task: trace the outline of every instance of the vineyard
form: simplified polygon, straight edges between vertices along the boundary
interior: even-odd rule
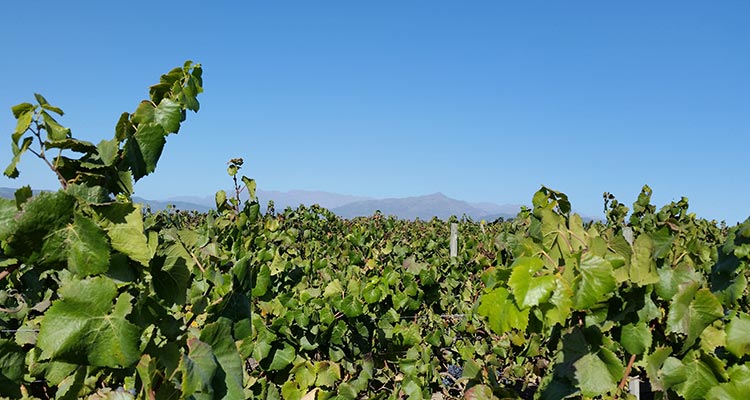
[[[513,220],[488,222],[466,219],[407,221],[380,214],[347,221],[318,206],[260,212],[253,180],[242,175],[243,159],[230,160],[227,180],[235,189],[216,193],[216,210],[204,214],[175,210],[152,212],[129,200],[137,181],[155,170],[169,134],[177,134],[189,111],[198,112],[202,84],[202,66],[189,62],[163,75],[133,113],[122,113],[113,138],[96,144],[78,140],[52,116],[64,113],[38,94],[35,103],[22,103],[12,109],[18,124],[12,135],[13,159],[4,174],[18,178],[17,164],[23,155],[38,157],[60,181],[61,190],[34,195],[28,186],[18,189],[14,200],[0,199],[0,395],[7,398],[112,399],[374,399],[635,398],[628,390],[630,379],[647,382],[658,399],[750,399],[750,313],[747,291],[750,259],[750,220],[730,228],[688,213],[687,198],[657,208],[646,185],[631,209],[604,193],[605,220],[583,222],[564,194],[542,186],[532,197],[532,208],[524,208]],[[450,256],[450,223],[458,225],[458,252]]]

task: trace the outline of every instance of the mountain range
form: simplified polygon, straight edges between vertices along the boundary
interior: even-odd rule
[[[344,218],[352,218],[360,216],[371,216],[378,210],[385,215],[392,215],[402,219],[417,219],[428,220],[434,217],[446,220],[453,215],[460,217],[464,215],[476,220],[483,219],[490,221],[502,217],[508,219],[516,216],[522,205],[500,205],[488,202],[472,203],[447,197],[441,193],[411,197],[378,199],[367,197],[346,195],[321,191],[293,190],[284,192],[257,190],[257,196],[264,212],[269,200],[273,200],[275,210],[280,211],[288,207],[297,208],[300,204],[309,205],[317,204],[330,210]],[[213,196],[177,196],[158,200],[133,197],[134,201],[147,205],[153,210],[160,210],[172,205],[181,210],[195,210],[203,213],[216,206]],[[14,198],[15,189],[0,186],[0,197]]]

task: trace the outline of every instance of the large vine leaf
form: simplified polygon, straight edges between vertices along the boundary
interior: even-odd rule
[[[640,322],[633,324],[629,324],[622,327],[621,338],[621,343],[625,349],[630,354],[640,355],[646,353],[651,346],[652,342],[652,334],[645,322]]]
[[[21,156],[27,151],[33,142],[33,138],[27,136],[22,142],[20,146],[15,142],[11,144],[12,149],[13,157],[11,161],[4,171],[4,175],[10,178],[17,178],[20,173],[17,168],[17,166],[20,161]]]
[[[80,214],[75,214],[73,224],[68,226],[67,244],[69,248],[68,257],[68,268],[73,272],[81,276],[100,274],[105,272],[109,269],[110,253],[110,247],[103,230],[97,226],[93,220]]]
[[[652,255],[654,251],[654,244],[651,238],[647,235],[639,235],[635,240],[633,244],[633,253],[631,258],[629,275],[631,281],[637,285],[647,285],[659,282],[659,276],[656,267],[656,263]]]
[[[580,274],[573,279],[573,307],[578,310],[582,310],[590,308],[600,302],[610,297],[616,286],[616,280],[610,262],[598,256],[594,256],[587,253],[581,259],[578,269]]]
[[[25,361],[25,352],[20,346],[13,342],[5,339],[0,339],[0,396],[9,396],[17,398],[21,398],[21,393],[19,383],[21,382],[26,370]]]
[[[726,349],[739,358],[741,358],[750,353],[750,316],[744,313],[742,313],[732,319],[726,327]]]
[[[161,154],[166,141],[165,137],[166,133],[161,125],[153,123],[145,123],[139,125],[137,130],[134,136],[128,139],[126,146],[126,157],[132,166],[133,176],[136,181],[154,171]]]
[[[697,282],[681,284],[680,290],[672,301],[667,320],[667,330],[670,332],[686,334],[687,337],[683,345],[683,351],[692,346],[705,328],[715,321],[723,316],[723,307],[717,298],[706,288],[700,289]]]
[[[556,279],[555,288],[547,304],[543,304],[542,307],[545,317],[545,322],[547,326],[553,326],[557,324],[564,325],[571,312],[573,292],[565,279]]]
[[[665,362],[662,371],[665,388],[672,388],[683,398],[687,400],[694,400],[705,399],[706,395],[710,389],[718,385],[719,382],[711,367],[700,358],[684,362],[674,357],[668,357]]]
[[[70,136],[70,129],[66,128],[61,125],[50,115],[46,111],[42,111],[40,114],[44,122],[45,129],[47,130],[47,136],[49,141],[59,141],[64,140]]]
[[[518,300],[520,308],[528,308],[539,304],[548,300],[556,286],[556,277],[552,275],[535,276],[536,273],[544,267],[544,263],[540,258],[522,257],[513,262],[512,268],[513,268],[508,284],[515,298]]]
[[[205,326],[201,332],[200,337],[201,341],[211,346],[218,366],[217,372],[212,385],[215,393],[215,397],[238,398],[244,398],[243,387],[243,364],[232,336],[232,323],[229,319],[221,317],[215,322]]]
[[[730,381],[718,385],[711,388],[706,395],[705,399],[712,400],[737,399],[746,399],[750,398],[750,365],[746,364],[738,365],[731,367],[728,371]]]
[[[109,236],[112,248],[123,253],[133,260],[147,267],[152,257],[152,253],[148,245],[144,230],[141,206],[137,204],[127,203],[116,203],[108,205],[95,207],[101,219],[99,222]]]
[[[37,107],[30,103],[22,103],[12,107],[13,116],[17,119],[17,124],[12,135],[12,143],[17,144],[20,138],[27,130],[30,126],[34,116]]]
[[[218,365],[213,353],[211,346],[195,338],[187,339],[188,353],[183,355],[180,361],[179,369],[182,373],[182,396],[186,398],[197,393],[210,395],[214,392],[211,384],[216,372]]]
[[[290,364],[294,359],[296,355],[296,352],[294,347],[287,343],[283,343],[283,348],[278,348],[274,351],[271,363],[268,368],[270,370],[279,370],[284,368]]]
[[[504,288],[500,287],[482,296],[477,309],[478,314],[489,318],[489,327],[497,334],[501,334],[512,331],[512,329],[525,330],[528,324],[529,309],[520,310],[513,300],[509,291]]]
[[[193,261],[188,253],[180,243],[172,243],[160,250],[154,260],[155,267],[152,271],[152,280],[156,294],[170,304],[184,304],[186,300],[186,294],[191,276],[188,265],[192,265]]]
[[[180,104],[167,98],[166,98],[161,100],[161,101],[154,111],[154,121],[162,127],[166,133],[176,133],[180,126],[182,111]]]
[[[42,193],[25,203],[24,209],[12,221],[9,228],[10,234],[7,240],[8,254],[30,257],[26,261],[31,262],[37,259],[46,260],[54,260],[65,259],[65,253],[61,252],[58,241],[62,237],[58,234],[73,218],[73,207],[76,199],[61,191],[51,193]],[[49,243],[50,252],[46,252],[45,245]]]
[[[592,397],[605,394],[615,389],[620,377],[611,375],[608,364],[597,355],[589,353],[583,356],[573,364],[575,368],[575,376],[583,396]]]
[[[114,281],[104,277],[95,277],[82,280],[72,280],[65,283],[60,289],[61,299],[54,302],[42,319],[37,344],[42,350],[42,359],[50,359],[84,365],[115,367],[127,367],[136,362],[140,357],[138,345],[140,333],[138,328],[126,319],[131,310],[132,295],[122,293],[113,306],[113,302],[118,293]]]
[[[665,384],[661,370],[665,362],[671,355],[672,349],[668,347],[658,347],[650,354],[645,358],[646,364],[646,372],[651,384],[652,388],[659,391],[665,391]]]

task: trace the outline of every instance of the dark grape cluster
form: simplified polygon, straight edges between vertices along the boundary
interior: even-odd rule
[[[447,387],[452,385],[455,381],[461,377],[463,373],[463,367],[453,364],[452,364],[447,367],[448,376],[443,377],[442,384]]]
[[[515,381],[503,375],[502,371],[497,371],[496,376],[497,374],[497,377],[498,383],[506,387],[511,387],[515,385]]]
[[[498,381],[500,384],[506,387],[511,387],[515,385],[515,381],[507,378],[508,377],[500,377]]]
[[[457,365],[452,364],[448,366],[447,371],[451,376],[457,379],[460,378],[463,373],[463,367],[461,367]]]

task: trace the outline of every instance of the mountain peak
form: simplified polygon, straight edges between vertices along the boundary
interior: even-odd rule
[[[428,220],[434,217],[446,220],[452,216],[460,217],[466,215],[472,218],[489,218],[494,219],[501,216],[506,217],[514,217],[512,213],[497,215],[493,212],[473,205],[464,201],[450,198],[441,192],[431,194],[402,198],[392,198],[376,200],[369,200],[354,202],[332,209],[333,212],[345,218],[353,218],[359,216],[370,216],[377,210],[386,215],[392,215],[406,219],[417,219]]]

